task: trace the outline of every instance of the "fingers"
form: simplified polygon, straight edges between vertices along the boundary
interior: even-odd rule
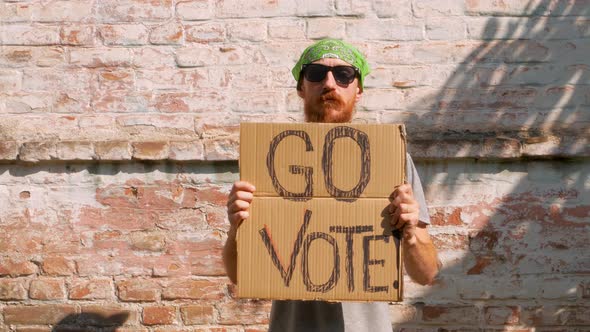
[[[228,218],[230,222],[230,224],[234,226],[235,227],[239,227],[242,221],[248,218],[249,216],[249,212],[247,211],[240,211],[230,214],[228,214]]]
[[[390,196],[390,199],[394,200],[399,198],[401,201],[405,201],[409,199],[413,199],[413,191],[411,185],[407,184],[403,184],[399,186],[398,186]]]
[[[246,181],[236,181],[233,186],[230,194],[232,194],[239,191],[243,191],[252,193],[255,191],[255,187],[253,185]]]
[[[236,191],[238,192],[231,193],[228,199],[228,204],[227,202],[228,210],[232,204],[237,201],[243,201],[249,203],[251,202],[254,196],[253,193],[244,191]]]
[[[227,208],[228,218],[232,226],[237,227],[240,225],[243,220],[249,218],[249,208],[254,196],[255,187],[251,184],[245,181],[239,181],[234,183],[228,199]]]
[[[395,206],[392,202],[390,205],[390,212],[393,206],[393,211],[391,214],[391,219],[390,223],[394,229],[400,229],[405,227],[409,225],[414,226],[418,224],[419,218],[419,207],[417,203],[408,204],[404,203],[400,203],[399,206]]]

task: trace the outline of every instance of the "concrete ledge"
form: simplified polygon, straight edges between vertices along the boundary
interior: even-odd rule
[[[237,133],[232,136],[183,141],[64,141],[37,141],[25,142],[7,141],[0,143],[0,161],[21,161],[33,163],[52,160],[57,161],[79,161],[90,160],[113,161],[137,160],[208,161],[230,161],[239,159],[239,140]],[[505,136],[489,137],[478,137],[474,135],[467,138],[456,137],[424,138],[409,140],[409,150],[415,160],[448,159],[504,159],[537,158],[541,159],[590,157],[590,138],[582,136],[568,136],[564,137],[546,136],[519,138]]]

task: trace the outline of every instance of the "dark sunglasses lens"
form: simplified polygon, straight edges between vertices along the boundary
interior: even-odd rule
[[[325,77],[328,71],[328,67],[316,65],[311,65],[306,68],[306,69],[304,74],[306,79],[311,82],[318,82],[322,81]]]
[[[304,75],[307,80],[311,82],[321,82],[326,76],[327,72],[331,70],[336,81],[341,84],[349,84],[353,82],[356,76],[356,72],[354,68],[350,66],[343,66],[327,67],[327,66],[312,64],[314,65],[309,65],[305,68]]]
[[[345,84],[349,84],[353,82],[356,75],[356,73],[353,67],[345,66],[341,66],[337,67],[334,67],[332,71],[335,79],[338,83]]]

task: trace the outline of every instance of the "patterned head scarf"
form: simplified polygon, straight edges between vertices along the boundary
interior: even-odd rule
[[[334,39],[324,39],[312,45],[305,49],[296,65],[292,68],[292,73],[296,81],[300,81],[299,80],[303,64],[308,64],[323,58],[336,58],[344,61],[357,68],[360,72],[359,85],[362,90],[365,76],[370,73],[370,68],[364,56],[353,46],[343,41]]]

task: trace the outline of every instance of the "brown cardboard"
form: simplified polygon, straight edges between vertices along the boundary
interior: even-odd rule
[[[402,279],[401,248],[399,240],[391,235],[387,210],[390,195],[396,186],[402,184],[405,178],[405,133],[403,125],[242,123],[240,131],[240,178],[253,184],[257,187],[250,211],[250,216],[239,228],[237,237],[238,253],[238,296],[250,298],[322,300],[387,301],[402,301]]]

